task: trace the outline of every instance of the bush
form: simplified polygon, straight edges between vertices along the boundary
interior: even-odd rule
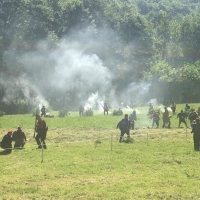
[[[113,112],[113,116],[119,116],[123,115],[123,111],[121,110],[114,110]]]
[[[58,114],[58,117],[65,117],[66,115],[66,111],[64,110],[60,110]]]
[[[4,116],[5,114],[5,112],[1,111],[0,112],[0,116]]]
[[[90,109],[89,109],[85,111],[84,114],[86,116],[93,116],[93,111]]]

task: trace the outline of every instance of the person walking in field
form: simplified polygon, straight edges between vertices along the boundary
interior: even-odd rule
[[[44,116],[45,118],[46,114],[46,110],[45,106],[42,106],[41,111],[41,117]]]
[[[190,111],[190,107],[187,103],[185,106],[185,111],[188,112]]]
[[[84,112],[84,107],[81,105],[80,104],[79,111],[79,116],[83,116]]]
[[[195,151],[199,151],[200,149],[200,119],[198,118],[194,121],[196,122],[192,125],[192,129],[191,133],[193,133],[194,148]]]
[[[136,111],[134,110],[129,116],[130,129],[133,130],[134,130],[135,122],[136,118],[137,119],[136,115]]]
[[[37,133],[36,138],[35,137],[38,147],[38,149],[41,149],[42,148],[42,144],[44,149],[48,148],[46,146],[46,145],[45,141],[47,132],[47,128],[48,129],[46,125],[46,122],[38,115],[37,117],[36,130]]]
[[[175,115],[176,111],[176,106],[175,102],[172,102],[171,108],[172,110],[173,115]]]
[[[26,138],[25,134],[22,130],[20,126],[18,126],[17,130],[13,132],[12,141],[13,141],[15,142],[14,147],[15,148],[23,148],[26,142]]]
[[[125,133],[127,134],[128,138],[130,138],[130,132],[129,134],[130,128],[130,123],[128,119],[128,114],[125,114],[125,116],[117,125],[117,129],[118,127],[121,131],[119,142],[121,143],[122,141],[122,139]]]
[[[156,124],[156,128],[159,128],[159,123],[160,117],[158,112],[154,111],[154,113],[149,117],[153,120],[152,122],[152,126],[153,128],[155,123]]]
[[[169,129],[170,127],[170,120],[169,113],[166,107],[165,106],[165,111],[163,113],[163,124],[162,128],[164,128],[166,125]]]
[[[188,128],[186,120],[187,115],[186,117],[186,115],[183,111],[182,109],[181,112],[177,114],[177,118],[179,118],[179,123],[178,128],[180,128],[180,124],[183,123],[184,123],[187,128]]]

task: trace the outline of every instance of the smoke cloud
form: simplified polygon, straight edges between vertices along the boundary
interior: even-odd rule
[[[3,56],[7,64],[10,76],[8,78],[5,74],[1,74],[1,79],[0,83],[6,88],[3,100],[8,103],[15,98],[20,98],[19,88],[22,92],[21,96],[23,96],[28,100],[30,104],[35,106],[42,105],[49,106],[48,100],[59,98],[63,100],[59,104],[63,106],[68,105],[72,108],[78,108],[81,104],[88,108],[97,109],[101,110],[105,101],[111,107],[124,107],[131,106],[136,102],[144,102],[148,100],[147,95],[150,85],[149,83],[136,83],[134,80],[134,73],[132,80],[128,82],[123,74],[133,68],[132,63],[124,63],[124,59],[120,59],[118,55],[118,51],[121,47],[120,42],[116,42],[113,38],[117,38],[115,34],[108,31],[99,31],[98,38],[95,31],[87,30],[83,30],[80,32],[72,32],[60,41],[54,42],[50,40],[40,41],[30,50],[26,53],[18,53],[16,46],[12,46],[8,52]]]

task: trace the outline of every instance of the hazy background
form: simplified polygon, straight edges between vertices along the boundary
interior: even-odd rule
[[[99,30],[98,37],[95,30],[84,29],[79,31],[75,30],[60,40],[52,41],[51,38],[37,42],[32,50],[22,54],[18,52],[18,48],[14,40],[13,43],[5,55],[7,67],[10,72],[10,77],[5,74],[1,74],[1,82],[6,88],[6,92],[2,101],[9,102],[15,98],[19,98],[25,96],[29,103],[35,107],[45,105],[48,109],[49,105],[49,99],[55,99],[59,96],[59,102],[53,102],[52,107],[56,109],[61,109],[67,106],[72,110],[77,110],[81,104],[86,108],[101,109],[105,101],[109,107],[117,108],[120,107],[132,107],[139,102],[149,102],[147,95],[150,84],[143,82],[137,82],[137,66],[134,66],[134,61],[128,63],[124,58],[120,58],[117,52],[121,47],[121,43],[112,38],[116,38],[116,34],[107,30]],[[126,73],[130,71],[134,72],[135,67],[135,73],[133,73],[130,80],[126,80]],[[131,44],[133,50],[135,44]]]

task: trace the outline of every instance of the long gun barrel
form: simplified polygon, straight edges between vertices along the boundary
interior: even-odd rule
[[[34,131],[34,139],[35,137],[36,127],[37,117],[38,113],[37,115],[37,110],[36,108],[35,118]]]

